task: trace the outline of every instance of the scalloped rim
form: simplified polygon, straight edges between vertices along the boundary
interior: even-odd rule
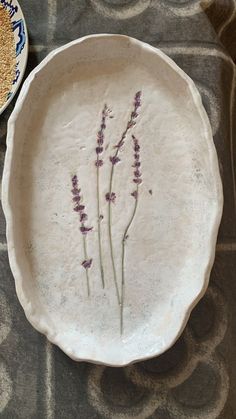
[[[19,12],[23,21],[25,33],[26,38],[24,47],[25,53],[25,58],[21,59],[24,60],[22,68],[22,70],[16,84],[13,89],[10,90],[11,95],[8,100],[4,103],[2,107],[0,107],[0,115],[2,114],[11,102],[18,90],[21,84],[23,77],[25,73],[27,63],[28,59],[29,45],[28,33],[25,19],[21,8],[20,5],[17,0],[14,0],[14,1],[18,8],[18,14]]]
[[[15,280],[16,292],[19,300],[25,312],[26,317],[36,330],[46,335],[49,341],[56,345],[71,358],[76,361],[83,361],[115,367],[120,367],[157,356],[169,349],[178,339],[186,325],[192,310],[204,294],[208,285],[211,269],[214,261],[217,236],[218,230],[222,215],[223,205],[223,194],[217,156],[213,140],[211,128],[207,115],[202,103],[201,97],[193,81],[184,71],[179,68],[175,62],[158,49],[136,39],[124,35],[108,34],[99,34],[97,35],[89,35],[73,41],[51,52],[30,74],[25,81],[19,96],[17,100],[15,108],[10,117],[8,123],[7,149],[3,174],[2,202],[7,224],[7,237],[10,266]],[[218,204],[209,242],[208,262],[204,270],[204,281],[201,289],[188,307],[184,308],[180,317],[180,323],[178,332],[160,349],[134,359],[129,356],[118,362],[114,361],[108,362],[100,357],[92,359],[79,356],[79,347],[76,354],[59,339],[47,324],[42,325],[40,319],[36,319],[33,313],[31,302],[25,297],[22,285],[23,281],[23,276],[20,268],[16,260],[16,256],[14,244],[13,221],[13,212],[10,206],[8,197],[10,176],[14,146],[15,126],[22,104],[26,98],[32,82],[37,74],[54,56],[76,44],[84,42],[90,38],[107,38],[110,37],[121,39],[128,39],[131,44],[147,49],[152,53],[157,54],[185,80],[189,87],[195,104],[198,110],[203,123],[208,141],[210,165],[216,181],[215,183],[217,194]]]

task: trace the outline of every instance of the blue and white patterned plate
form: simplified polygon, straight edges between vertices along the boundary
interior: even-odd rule
[[[24,73],[26,66],[28,54],[28,37],[27,33],[26,24],[22,11],[19,4],[17,0],[0,0],[0,5],[4,7],[9,13],[12,24],[12,29],[14,33],[14,38],[16,53],[16,61],[15,76],[13,80],[11,90],[9,91],[7,100],[1,108],[0,106],[0,114],[4,111],[11,101],[18,89],[21,83]]]

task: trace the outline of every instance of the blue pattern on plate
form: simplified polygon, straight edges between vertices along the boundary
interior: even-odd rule
[[[13,24],[13,31],[18,31],[18,36],[19,40],[16,45],[16,56],[18,56],[21,52],[24,47],[26,39],[25,33],[23,20],[21,19],[17,21],[14,21]]]

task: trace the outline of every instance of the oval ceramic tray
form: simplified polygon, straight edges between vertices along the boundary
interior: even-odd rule
[[[28,37],[27,33],[26,24],[22,11],[19,4],[17,0],[11,0],[10,2],[5,0],[0,0],[0,5],[6,9],[9,13],[12,24],[12,29],[14,34],[14,38],[16,54],[16,62],[15,75],[14,79],[12,83],[11,91],[9,92],[7,100],[0,109],[0,114],[4,111],[11,101],[12,100],[20,85],[25,71],[28,55]]]
[[[117,35],[97,35],[79,39],[52,52],[27,78],[9,122],[3,185],[3,201],[6,218],[10,263],[15,278],[17,294],[30,322],[73,359],[119,366],[158,355],[171,346],[183,330],[191,310],[205,291],[213,261],[218,228],[222,210],[222,192],[217,159],[209,123],[198,92],[193,82],[175,63],[159,50],[131,38]]]

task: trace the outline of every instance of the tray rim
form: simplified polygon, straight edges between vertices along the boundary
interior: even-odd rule
[[[217,155],[213,139],[211,126],[206,112],[203,106],[200,94],[194,82],[175,62],[159,49],[137,39],[124,35],[103,33],[84,36],[72,41],[50,52],[32,72],[28,76],[23,85],[14,109],[8,121],[7,148],[3,172],[2,189],[2,203],[3,209],[6,219],[6,232],[10,267],[14,277],[17,296],[24,310],[27,319],[36,330],[44,334],[51,343],[55,344],[66,354],[72,359],[76,361],[82,361],[114,367],[121,367],[152,358],[160,355],[173,346],[182,333],[186,325],[192,310],[203,296],[208,286],[210,274],[213,264],[215,256],[215,249],[218,231],[223,211],[223,191]],[[92,359],[80,356],[72,351],[64,342],[59,340],[51,328],[46,324],[41,324],[39,319],[36,319],[32,311],[32,305],[30,301],[26,299],[22,286],[23,280],[23,276],[17,262],[14,244],[13,223],[13,214],[8,197],[11,167],[14,146],[15,124],[20,113],[22,104],[26,98],[32,82],[40,71],[44,68],[51,59],[66,49],[92,38],[112,38],[129,40],[130,44],[138,46],[158,55],[180,75],[186,82],[190,89],[194,103],[198,109],[206,130],[206,135],[211,145],[211,153],[209,157],[211,161],[212,169],[215,174],[218,206],[210,238],[211,247],[209,245],[208,263],[205,269],[203,285],[200,291],[189,305],[184,311],[184,315],[180,322],[179,330],[165,346],[151,354],[143,355],[135,359],[131,357],[124,358],[122,362],[109,362],[99,359]]]

